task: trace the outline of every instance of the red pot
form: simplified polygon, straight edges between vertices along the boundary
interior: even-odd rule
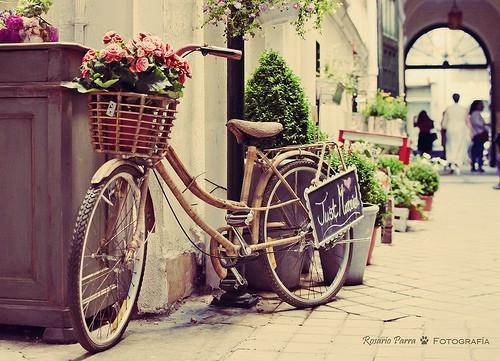
[[[379,233],[380,227],[378,226],[373,228],[370,244],[368,256],[366,265],[370,265],[371,263],[371,259],[375,244],[376,244],[377,237]]]
[[[410,208],[409,215],[409,220],[424,220],[423,213],[417,209],[413,204]]]
[[[432,207],[433,200],[433,196],[425,195],[420,196],[420,197],[425,203],[423,210],[427,212],[431,211]]]

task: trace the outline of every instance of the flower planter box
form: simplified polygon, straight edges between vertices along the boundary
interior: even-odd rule
[[[408,208],[402,207],[394,207],[393,212],[394,216],[393,227],[394,225],[394,230],[400,232],[406,232],[407,230],[407,223],[409,215],[410,210]]]
[[[333,102],[337,104],[341,103],[344,90],[344,86],[338,81],[326,78],[317,78],[316,83],[316,89],[317,99],[324,103],[327,102]]]

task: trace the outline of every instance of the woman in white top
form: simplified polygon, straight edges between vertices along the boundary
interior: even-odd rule
[[[488,139],[488,134],[485,122],[481,114],[484,109],[484,103],[480,100],[475,100],[471,105],[469,114],[470,116],[469,120],[470,124],[472,141],[471,156],[471,172],[484,172],[483,167],[484,148],[484,144]]]

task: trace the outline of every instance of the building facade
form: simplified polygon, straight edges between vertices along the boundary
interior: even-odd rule
[[[339,129],[349,125],[353,108],[353,95],[344,93],[340,101],[334,102],[331,87],[322,85],[322,75],[326,67],[340,74],[355,73],[359,81],[357,100],[362,102],[376,93],[378,72],[378,51],[377,20],[378,6],[375,0],[346,0],[341,8],[333,15],[326,16],[321,32],[309,31],[304,38],[299,37],[287,19],[262,24],[264,29],[246,43],[245,72],[248,78],[257,65],[260,54],[267,48],[278,50],[302,81],[312,110],[311,116],[332,138],[336,138]],[[204,26],[203,0],[55,0],[47,19],[59,28],[61,41],[78,43],[91,47],[101,47],[102,34],[113,29],[128,39],[142,30],[161,36],[175,48],[191,43],[225,46],[225,39],[221,27]],[[226,60],[194,54],[189,59],[194,77],[188,81],[173,132],[171,142],[192,174],[199,177],[199,181],[208,180],[205,184],[208,188],[220,185],[214,194],[225,198],[226,171]],[[148,241],[148,252],[145,276],[138,304],[141,311],[154,313],[168,309],[172,303],[188,295],[198,286],[204,284],[216,288],[219,282],[206,258],[195,252],[176,222],[162,195],[159,186],[152,181],[151,187],[154,200],[157,223],[155,232]],[[206,246],[208,239],[181,210],[173,201],[174,210],[192,240],[202,247]],[[224,213],[191,199],[196,211],[214,227],[224,225]],[[1,8],[13,8],[16,0],[1,3]]]

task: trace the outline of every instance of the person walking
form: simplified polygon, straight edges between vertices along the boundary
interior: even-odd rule
[[[484,144],[489,138],[488,132],[486,126],[484,119],[481,114],[484,109],[484,102],[480,100],[476,100],[472,102],[469,113],[469,119],[471,131],[472,146],[471,149],[471,172],[484,172],[483,167],[484,148]]]
[[[434,123],[432,119],[428,115],[424,110],[420,112],[414,125],[419,128],[418,142],[417,147],[420,154],[426,153],[430,155],[432,151],[434,141],[437,137],[435,133],[431,133],[431,131],[434,127]]]
[[[446,154],[446,158],[451,171],[451,173],[460,173],[462,163],[463,164],[466,153],[467,135],[468,131],[467,122],[467,117],[468,113],[466,108],[458,104],[460,99],[460,95],[456,93],[452,96],[454,103],[445,110],[442,123],[443,143],[445,144]]]

